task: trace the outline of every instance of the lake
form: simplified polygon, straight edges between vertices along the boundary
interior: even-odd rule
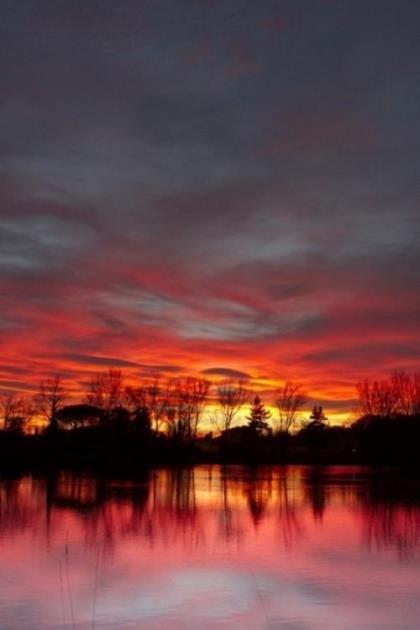
[[[151,471],[138,480],[115,479],[111,480],[64,472],[48,478],[32,476],[0,480],[0,626],[1,630],[52,629],[203,629],[211,628],[313,630],[417,630],[420,626],[420,483],[388,471],[379,473],[364,467],[248,467],[208,465],[185,469]]]

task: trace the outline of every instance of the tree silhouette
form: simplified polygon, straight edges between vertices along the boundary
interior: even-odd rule
[[[221,383],[217,388],[217,398],[220,410],[220,418],[215,418],[215,423],[220,432],[228,430],[231,428],[237,414],[243,406],[246,400],[248,394],[241,381],[235,382],[227,380]]]
[[[398,394],[390,381],[386,380],[372,380],[367,379],[357,385],[357,389],[359,398],[360,408],[363,414],[378,416],[385,418],[391,418],[397,410]]]
[[[110,369],[107,373],[101,373],[96,375],[89,383],[89,391],[86,396],[86,403],[103,411],[103,416],[108,420],[112,420],[115,415],[119,416],[124,402],[124,385],[122,375],[120,370]]]
[[[171,434],[183,440],[193,441],[197,438],[199,424],[207,401],[210,384],[208,380],[192,377],[173,379],[168,386],[166,396],[166,420]]]
[[[3,430],[14,433],[23,433],[33,413],[31,407],[27,401],[13,392],[0,394],[0,415],[3,420]]]
[[[323,411],[323,407],[314,405],[312,412],[310,416],[310,420],[308,426],[310,428],[325,428],[327,425],[327,418]]]
[[[398,416],[413,416],[420,413],[420,373],[411,374],[401,371],[399,372],[394,372],[389,379],[375,380],[366,379],[357,384],[357,390],[359,401],[360,412],[366,416],[375,416],[388,419]]]
[[[271,434],[272,430],[267,421],[271,418],[271,414],[265,407],[260,397],[256,395],[251,405],[250,410],[250,415],[246,417],[248,421],[248,426],[251,430],[260,435],[267,435]]]
[[[48,430],[55,430],[58,428],[57,419],[57,413],[62,406],[66,398],[66,393],[64,388],[62,385],[60,376],[57,375],[52,378],[44,381],[40,384],[38,395],[36,396],[36,400],[39,412],[48,421]]]
[[[143,388],[144,402],[145,407],[148,411],[150,417],[150,421],[153,423],[153,427],[156,432],[159,432],[162,426],[166,407],[166,399],[159,379],[157,376],[150,385]]]
[[[306,401],[306,397],[302,390],[302,384],[286,381],[283,386],[276,390],[275,395],[276,396],[275,401],[278,411],[278,428],[280,432],[288,433],[296,424],[298,417],[299,410],[302,408]]]
[[[76,429],[91,425],[97,424],[100,420],[102,416],[102,410],[91,405],[85,404],[74,404],[65,406],[58,410],[56,414],[56,419],[60,428],[71,429]]]

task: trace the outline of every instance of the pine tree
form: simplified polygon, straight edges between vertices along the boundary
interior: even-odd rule
[[[256,395],[252,403],[250,410],[250,415],[246,417],[248,421],[248,427],[252,430],[259,434],[271,434],[271,429],[267,421],[271,418],[271,413],[267,410],[265,408],[260,397]]]
[[[327,418],[324,413],[322,406],[314,406],[310,418],[310,420],[307,426],[314,429],[324,429],[327,425]]]

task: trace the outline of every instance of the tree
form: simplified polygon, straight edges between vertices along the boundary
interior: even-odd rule
[[[20,433],[24,432],[25,428],[33,413],[31,407],[25,399],[12,392],[0,394],[0,412],[3,422],[3,429],[6,431],[16,433]]]
[[[420,372],[418,372],[413,375],[414,388],[413,386],[413,402],[412,411],[413,415],[420,415]]]
[[[197,436],[199,424],[207,401],[210,384],[206,379],[190,377],[186,379],[186,386],[188,394],[189,402],[192,411],[190,424],[189,424],[187,433],[189,439],[195,440]]]
[[[413,402],[415,394],[415,381],[410,375],[402,371],[397,371],[390,376],[389,387],[395,397],[395,411],[399,414],[406,416],[411,415],[413,411]]]
[[[217,388],[217,398],[220,409],[220,416],[215,418],[215,423],[220,432],[225,431],[230,429],[238,412],[239,412],[245,403],[248,395],[248,393],[241,381],[235,382],[227,380],[221,383]]]
[[[153,424],[154,430],[158,433],[162,425],[166,406],[166,400],[160,383],[159,378],[155,378],[152,383],[152,384],[143,388],[144,404],[148,411],[150,419]]]
[[[112,368],[107,372],[98,374],[88,383],[89,391],[86,396],[86,403],[100,409],[104,412],[104,416],[107,420],[111,420],[115,414],[119,415],[118,411],[122,409],[124,401],[124,386],[121,371]]]
[[[259,435],[267,435],[272,432],[271,428],[268,423],[268,421],[271,417],[271,413],[266,409],[260,397],[256,395],[251,405],[250,410],[250,414],[251,415],[247,416],[248,424],[249,429],[250,429]]]
[[[66,393],[64,388],[62,385],[60,376],[57,375],[52,378],[41,382],[36,399],[37,407],[39,412],[48,423],[48,429],[53,430],[57,429],[57,413],[62,406],[66,398]]]
[[[395,397],[395,411],[397,415],[408,416],[413,416],[420,413],[420,373],[416,373],[411,375],[403,371],[397,371],[392,374],[389,382],[389,386],[392,390]]]
[[[151,413],[147,398],[147,389],[143,387],[132,388],[134,387],[127,387],[125,391],[130,419],[131,422],[136,431],[144,436],[149,435],[151,430]]]
[[[149,411],[147,407],[142,408],[137,410],[136,414],[134,418],[132,418],[132,426],[135,430],[137,434],[143,438],[150,437],[151,433],[151,420]]]
[[[324,413],[322,405],[316,406],[316,404],[313,408],[306,428],[311,430],[314,429],[324,429],[327,425],[327,418]]]
[[[398,402],[398,394],[395,388],[389,380],[371,380],[367,379],[357,384],[357,389],[359,400],[360,409],[363,414],[377,416],[384,418],[391,418],[396,411]]]
[[[275,393],[275,402],[278,412],[278,427],[280,432],[288,433],[295,426],[298,419],[298,414],[300,410],[306,402],[306,397],[302,389],[302,384],[286,381],[283,386],[277,389]]]
[[[415,373],[411,375],[403,371],[396,371],[389,378],[381,380],[373,380],[367,379],[357,384],[357,390],[359,401],[359,406],[361,414],[365,416],[372,416],[389,419],[399,416],[407,417],[420,414],[420,373]]]
[[[75,429],[95,424],[101,419],[102,412],[99,408],[86,404],[76,404],[74,405],[67,405],[58,410],[56,417],[57,422],[61,428]]]
[[[166,420],[171,434],[187,441],[195,440],[197,436],[199,423],[207,401],[210,383],[206,380],[192,377],[173,379],[168,385],[166,397]]]
[[[144,387],[137,387],[127,386],[124,393],[124,397],[131,416],[134,417],[139,413],[146,407],[146,398],[145,391]]]

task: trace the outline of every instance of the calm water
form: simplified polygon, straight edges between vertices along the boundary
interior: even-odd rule
[[[13,630],[63,628],[156,629],[215,628],[304,630],[419,629],[420,621],[420,492],[416,483],[375,475],[367,469],[343,467],[316,469],[302,467],[249,469],[242,467],[203,466],[192,469],[153,472],[140,481],[100,481],[92,477],[61,474],[53,479],[27,477],[0,481],[0,628]]]

